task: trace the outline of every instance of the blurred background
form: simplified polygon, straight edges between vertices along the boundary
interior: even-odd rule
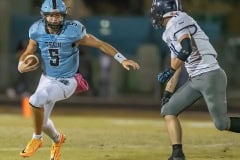
[[[113,0],[65,0],[70,18],[79,20],[84,24],[88,32],[105,41],[111,44],[127,57],[137,61],[143,67],[138,71],[125,71],[120,64],[112,58],[107,56],[92,48],[80,47],[80,71],[90,84],[90,90],[84,94],[75,95],[63,103],[74,104],[101,104],[105,105],[118,104],[136,106],[142,105],[151,106],[159,106],[163,86],[159,85],[156,80],[156,75],[169,65],[168,49],[161,39],[162,30],[154,30],[149,16],[149,12],[152,0],[123,0],[119,1]],[[1,21],[0,30],[0,103],[19,103],[22,97],[31,95],[37,86],[41,70],[23,74],[19,74],[17,70],[18,58],[27,45],[28,39],[28,29],[33,22],[41,17],[39,12],[43,0],[0,0],[0,17]],[[221,65],[225,70],[228,76],[228,97],[230,106],[237,106],[240,99],[240,20],[240,0],[182,0],[184,10],[197,20],[199,24],[209,37],[218,54],[218,59]],[[187,74],[183,71],[179,86],[187,79]]]

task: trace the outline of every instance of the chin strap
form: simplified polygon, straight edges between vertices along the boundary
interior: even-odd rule
[[[48,24],[47,23],[46,28],[47,33],[51,33],[50,32],[48,28],[51,28],[52,31],[56,32],[56,34],[59,34],[61,32],[63,25],[54,25]]]

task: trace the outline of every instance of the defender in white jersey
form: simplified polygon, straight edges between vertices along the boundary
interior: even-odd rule
[[[40,51],[40,60],[43,73],[42,74],[37,88],[34,94],[30,98],[30,103],[32,107],[34,127],[34,131],[32,139],[20,153],[21,156],[26,157],[32,156],[43,143],[42,132],[43,132],[53,140],[50,155],[50,160],[59,160],[60,154],[60,149],[62,144],[65,140],[65,135],[58,132],[50,118],[51,113],[56,102],[70,97],[78,89],[86,89],[84,81],[77,75],[79,64],[79,53],[78,46],[81,45],[93,47],[100,49],[104,53],[113,57],[122,64],[123,67],[128,70],[132,67],[134,69],[139,69],[139,65],[134,61],[127,59],[112,46],[109,44],[100,40],[92,35],[87,33],[85,28],[79,21],[71,20],[64,20],[67,13],[66,6],[62,0],[45,0],[42,5],[41,12],[43,18],[35,22],[31,27],[29,31],[29,42],[25,52],[20,56],[18,69],[21,73],[35,70],[38,66],[38,60],[34,55],[39,47]]]
[[[161,38],[165,41],[169,48],[171,53],[171,67],[158,74],[158,81],[162,84],[167,83],[162,98],[161,103],[162,107],[161,112],[165,119],[169,135],[172,145],[172,153],[169,160],[185,160],[185,156],[182,147],[182,131],[180,122],[177,116],[202,96],[205,101],[216,128],[221,131],[224,130],[240,133],[240,117],[227,117],[227,107],[226,92],[227,80],[226,75],[222,68],[219,65],[217,59],[217,53],[210,43],[207,35],[202,30],[194,19],[184,12],[182,11],[181,2],[180,0],[154,0],[151,9],[151,13],[153,25],[156,29],[164,26],[165,30]],[[181,87],[175,91],[175,89],[180,71],[183,63],[189,75],[189,80]]]

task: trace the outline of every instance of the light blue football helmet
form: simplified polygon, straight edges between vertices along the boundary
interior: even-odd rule
[[[60,31],[61,27],[62,28],[66,14],[67,14],[67,8],[65,4],[62,0],[45,0],[42,5],[41,7],[41,11],[40,12],[44,19],[47,26],[56,31]],[[46,20],[46,16],[52,14],[57,14],[55,13],[59,13],[63,16],[62,17],[61,21],[57,22],[49,22]]]

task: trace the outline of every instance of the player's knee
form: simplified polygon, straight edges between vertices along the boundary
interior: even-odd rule
[[[164,117],[167,115],[177,115],[178,113],[171,109],[168,109],[171,107],[166,107],[166,105],[164,105],[161,109],[160,115]]]
[[[48,95],[46,91],[40,91],[42,92],[37,92],[30,97],[29,101],[32,106],[40,108],[44,106],[43,105],[47,103],[48,97]]]
[[[227,127],[227,123],[223,122],[216,122],[214,123],[216,128],[221,131],[226,130],[228,126]]]

